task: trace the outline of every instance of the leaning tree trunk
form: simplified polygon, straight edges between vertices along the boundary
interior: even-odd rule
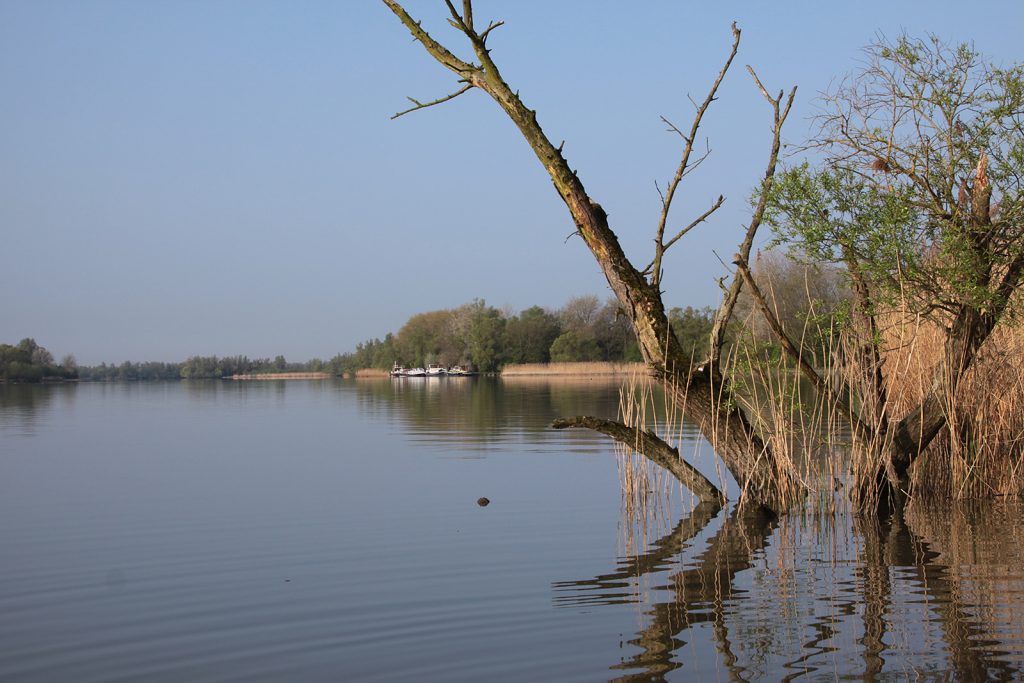
[[[383,0],[435,60],[458,76],[463,86],[451,95],[424,104],[413,99],[414,107],[395,116],[446,102],[475,87],[491,97],[518,128],[551,179],[558,194],[565,203],[578,232],[594,256],[618,302],[633,326],[644,360],[669,395],[683,405],[686,417],[699,427],[743,491],[743,499],[778,512],[783,507],[782,492],[794,488],[791,473],[782,469],[732,397],[731,388],[714,361],[691,370],[691,361],[671,329],[659,288],[661,255],[681,234],[666,245],[663,241],[663,225],[659,228],[655,264],[650,280],[627,259],[602,207],[591,198],[563,155],[542,130],[534,110],[529,109],[504,80],[486,45],[488,35],[502,22],[491,23],[483,32],[474,28],[471,1],[464,0],[461,14],[446,0],[452,18],[448,22],[468,38],[479,64],[463,61],[429,35],[395,0]],[[685,166],[702,113],[714,98],[714,88],[698,116],[687,140],[687,151],[672,188],[685,173]],[[776,108],[776,131],[768,177],[773,173],[781,124],[778,105],[783,95],[773,101]],[[734,49],[715,85],[716,89],[738,45],[739,31],[734,28]],[[752,225],[747,237],[750,241],[757,225]],[[664,204],[666,215],[671,197]],[[729,312],[735,300],[728,302]]]

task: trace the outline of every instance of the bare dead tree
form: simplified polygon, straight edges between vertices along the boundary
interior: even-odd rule
[[[655,256],[646,268],[637,269],[625,254],[602,206],[591,197],[563,154],[561,145],[555,146],[540,125],[535,111],[529,108],[504,79],[488,48],[488,37],[504,22],[494,21],[481,30],[476,26],[471,0],[463,0],[460,9],[447,0],[448,23],[467,40],[474,56],[466,61],[435,39],[395,0],[383,0],[434,60],[456,75],[458,86],[451,94],[425,102],[411,100],[414,106],[395,115],[400,116],[450,101],[473,89],[484,92],[501,108],[517,128],[553,181],[554,187],[566,205],[579,234],[590,249],[635,332],[645,362],[667,392],[685,406],[686,417],[698,426],[741,488],[741,500],[779,513],[802,488],[787,464],[781,462],[758,434],[736,400],[720,361],[727,327],[744,281],[739,271],[735,274],[716,316],[709,359],[693,365],[670,327],[659,288],[666,252],[719,208],[725,200],[719,196],[707,211],[675,232],[668,232],[671,208],[682,180],[706,158],[706,154],[692,158],[698,131],[737,52],[741,33],[734,24],[732,47],[706,98],[697,107],[692,124],[684,130],[663,119],[684,143],[680,163],[661,196],[662,207],[655,231]],[[772,96],[748,66],[756,86],[773,110],[773,131],[761,191],[771,187],[780,147],[781,130],[792,105],[796,89]],[[765,210],[765,199],[759,200],[738,251],[737,261],[746,263]],[[582,418],[578,426],[588,426]]]

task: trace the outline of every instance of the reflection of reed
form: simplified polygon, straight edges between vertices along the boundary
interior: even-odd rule
[[[950,509],[949,502],[915,502],[906,512],[906,525],[918,546],[921,559],[918,564],[921,579],[936,600],[951,663],[960,680],[1018,680],[1024,663],[1024,577],[1020,574],[1024,563],[1024,504],[1018,499],[983,503],[967,501]]]
[[[860,680],[1020,680],[1024,667],[1024,545],[1024,502],[1009,501],[995,505],[958,506],[950,519],[950,508],[928,509],[916,506],[883,519],[854,519],[848,505],[833,514],[784,517],[779,525],[768,519],[733,515],[724,521],[695,559],[694,542],[701,530],[715,523],[715,504],[701,504],[644,552],[621,557],[615,570],[589,579],[555,583],[556,605],[589,607],[643,604],[668,590],[669,599],[644,608],[644,625],[629,642],[641,651],[610,666],[623,681],[662,680],[685,664],[680,654],[689,639],[697,658],[710,654],[701,644],[714,644],[711,664],[702,659],[696,666],[719,668],[724,678],[794,680],[817,676],[853,676]]]

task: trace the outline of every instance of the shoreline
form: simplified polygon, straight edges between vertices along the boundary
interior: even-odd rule
[[[490,373],[480,373],[481,376],[499,377],[503,379],[555,377],[574,378],[605,377],[611,378],[616,377],[650,376],[650,372],[643,362],[560,362],[553,363],[511,364],[504,367],[498,372]],[[355,379],[374,379],[387,378],[391,376],[389,371],[373,368],[364,368],[354,372]]]
[[[640,375],[647,376],[651,373],[643,362],[562,362],[554,363],[518,364],[505,366],[500,373],[501,377],[554,376],[577,377],[607,376],[618,377],[625,377]]]
[[[226,379],[240,381],[299,380],[320,380],[332,378],[329,373],[321,372],[288,372],[284,373],[237,374]]]

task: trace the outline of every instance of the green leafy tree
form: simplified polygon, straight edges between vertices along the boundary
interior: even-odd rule
[[[51,353],[32,338],[24,338],[16,345],[0,344],[0,380],[15,382],[37,382],[45,380],[71,379],[77,377],[77,367],[67,367],[55,364]]]
[[[505,327],[505,319],[500,311],[492,307],[486,306],[482,301],[469,320],[467,339],[467,352],[470,360],[480,371],[489,372],[497,370],[503,361],[502,354],[502,343]]]
[[[550,350],[550,355],[552,362],[573,362],[596,361],[602,359],[602,352],[595,339],[575,331],[570,330],[559,336],[552,344]]]
[[[714,311],[710,308],[697,308],[686,306],[685,308],[675,307],[671,308],[669,312],[670,325],[683,348],[691,358],[698,362],[707,356],[710,334],[714,320]]]
[[[819,137],[811,142],[824,161],[795,166],[776,178],[768,216],[780,240],[815,259],[845,267],[853,299],[852,328],[855,392],[862,407],[857,432],[875,453],[873,469],[860,491],[867,497],[906,486],[909,468],[957,411],[956,391],[982,346],[1000,322],[1012,316],[1024,269],[1024,66],[1002,68],[986,63],[970,45],[950,46],[931,36],[921,41],[903,36],[867,47],[865,66],[824,97]],[[943,350],[923,400],[908,411],[894,413],[882,377],[880,314],[895,309],[930,320],[941,333]]]
[[[505,327],[504,354],[507,361],[513,363],[547,363],[550,359],[550,348],[555,339],[561,334],[561,326],[557,317],[538,306],[533,306],[508,320]]]

